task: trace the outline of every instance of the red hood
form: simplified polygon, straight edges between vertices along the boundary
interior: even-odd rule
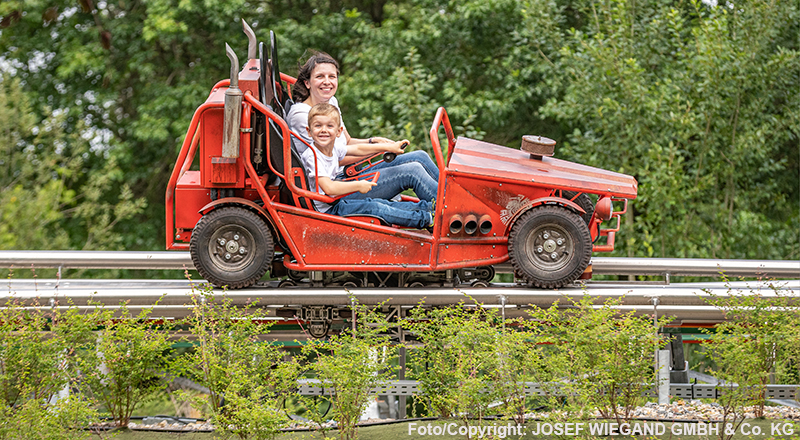
[[[632,199],[637,195],[637,181],[631,176],[549,157],[538,159],[532,159],[529,153],[523,151],[471,139],[459,137],[448,165],[448,171],[465,175],[488,176],[505,180],[517,181],[538,186],[545,186],[597,194],[604,194]]]

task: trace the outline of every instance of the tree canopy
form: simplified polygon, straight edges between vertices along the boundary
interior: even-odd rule
[[[0,249],[104,249],[159,250],[164,246],[164,189],[192,115],[215,82],[227,76],[230,67],[223,48],[227,41],[241,56],[247,48],[239,19],[245,18],[263,41],[272,28],[278,37],[282,71],[295,77],[296,67],[313,49],[328,52],[342,63],[339,99],[354,136],[409,137],[414,148],[431,149],[426,135],[437,106],[446,106],[458,134],[518,148],[522,134],[539,134],[558,140],[557,157],[632,175],[639,180],[639,198],[632,203],[617,254],[633,256],[800,259],[800,13],[796,1],[601,0],[116,0],[5,0],[0,7]]]

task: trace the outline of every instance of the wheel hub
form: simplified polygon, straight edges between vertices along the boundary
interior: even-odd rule
[[[571,258],[572,240],[570,236],[560,225],[554,224],[545,224],[535,229],[528,237],[527,249],[530,261],[539,268],[550,271],[558,270],[566,265]]]
[[[224,270],[229,271],[233,271],[240,270],[248,265],[253,259],[254,253],[250,252],[254,239],[250,232],[238,225],[228,225],[217,229],[209,242],[209,254],[215,265]]]

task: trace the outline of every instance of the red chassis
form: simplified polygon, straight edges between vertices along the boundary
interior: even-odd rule
[[[220,81],[194,115],[166,190],[167,249],[190,250],[198,272],[215,285],[239,288],[254,284],[271,268],[273,278],[287,272],[297,280],[307,273],[321,273],[316,279],[332,279],[361,285],[364,273],[406,273],[398,278],[400,286],[416,285],[412,273],[435,273],[449,270],[484,267],[511,261],[518,275],[538,287],[555,288],[570,284],[587,270],[592,251],[611,252],[627,201],[637,196],[637,182],[633,177],[471,139],[455,138],[445,109],[438,109],[429,133],[440,175],[433,232],[397,228],[374,219],[337,217],[306,208],[309,199],[332,201],[329,197],[308,191],[302,181],[303,170],[290,160],[275,164],[275,155],[265,154],[268,166],[256,171],[252,146],[271,152],[280,147],[283,158],[292,158],[291,131],[282,117],[262,102],[263,86],[270,73],[262,69],[274,65],[250,58],[237,77],[241,95],[241,115],[233,122],[239,151],[225,154],[226,94],[230,94],[231,81]],[[259,136],[252,125],[258,115],[281,136]],[[280,91],[280,78],[292,84],[294,79],[283,74],[272,82],[272,100]],[[444,153],[440,144],[439,131],[443,125],[448,144]],[[601,229],[601,222],[617,218],[613,228]],[[624,209],[614,212],[612,201],[624,201]],[[280,181],[292,196],[281,198]],[[606,237],[606,244],[593,244],[601,235]],[[598,198],[594,207],[588,193]],[[190,169],[198,158],[199,170]]]

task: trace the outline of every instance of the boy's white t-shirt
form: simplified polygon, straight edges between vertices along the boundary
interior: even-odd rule
[[[310,191],[316,191],[320,194],[326,194],[322,189],[316,187],[316,181],[315,177],[327,177],[334,181],[339,173],[339,161],[343,159],[347,153],[347,149],[346,145],[341,145],[335,141],[331,157],[324,154],[311,143],[312,148],[306,148],[300,156],[307,174]],[[317,210],[324,213],[330,209],[330,205],[324,202],[313,200]]]
[[[308,116],[311,106],[302,102],[292,104],[289,112],[286,117],[286,121],[290,129],[309,144],[314,143],[308,131]],[[307,149],[306,145],[301,141],[292,136],[292,141],[295,148],[299,154],[303,154]],[[341,127],[345,129],[345,125],[341,116],[341,111],[338,104],[338,100],[333,96],[328,103],[332,105],[338,109],[340,114]],[[335,145],[346,146],[347,142],[343,129],[342,134],[336,138]],[[342,171],[340,166],[339,172]]]

